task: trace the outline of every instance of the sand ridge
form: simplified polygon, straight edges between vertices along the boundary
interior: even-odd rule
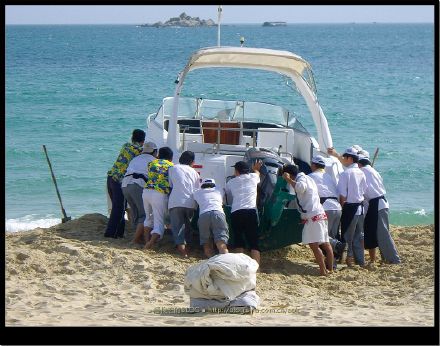
[[[183,284],[186,268],[204,259],[198,246],[193,247],[189,259],[183,259],[175,254],[171,237],[168,233],[155,250],[146,251],[131,243],[135,231],[127,226],[125,239],[104,238],[103,234],[108,218],[100,214],[87,214],[77,219],[48,228],[16,233],[6,233],[6,290],[5,294],[6,326],[303,326],[434,326],[434,225],[403,227],[392,226],[391,230],[402,261],[401,265],[377,265],[367,269],[338,265],[338,271],[327,277],[318,276],[318,267],[309,248],[299,244],[273,251],[262,253],[261,271],[257,275],[257,293],[261,299],[261,307],[251,315],[196,312],[189,310],[189,297],[184,293]]]

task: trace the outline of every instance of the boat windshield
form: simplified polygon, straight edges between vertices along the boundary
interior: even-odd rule
[[[280,106],[267,103],[238,101],[220,100],[193,98],[184,98],[179,98],[178,117],[183,118],[203,119],[212,120],[241,121],[264,122],[277,124],[285,126],[291,117],[288,110]],[[170,116],[172,112],[173,102],[173,97],[164,98],[162,108],[164,117]]]
[[[253,122],[279,125],[296,129],[300,131],[308,134],[308,132],[299,121],[294,113],[290,112],[285,108],[280,106],[262,102],[254,102],[208,99],[184,97],[179,97],[178,116],[179,119],[199,119],[229,121]],[[151,115],[151,119],[154,119],[159,122],[170,118],[172,113],[174,97],[168,97],[163,99],[163,103],[159,110],[155,115]]]

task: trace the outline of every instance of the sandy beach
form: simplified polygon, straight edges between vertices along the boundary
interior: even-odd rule
[[[171,236],[167,234],[155,250],[145,251],[132,243],[134,230],[128,227],[124,239],[111,239],[102,237],[108,218],[100,214],[87,214],[80,218],[45,229],[6,234],[6,267],[5,318],[6,326],[434,326],[434,225],[405,227],[393,226],[391,230],[402,261],[402,265],[387,265],[378,263],[369,269],[353,268],[338,264],[338,271],[327,277],[318,277],[318,267],[309,248],[302,245],[295,245],[262,254],[261,270],[257,275],[257,293],[261,299],[260,308],[252,314],[219,314],[202,312],[192,313],[185,311],[189,306],[189,296],[185,294],[183,286],[185,270],[191,265],[204,259],[199,248],[193,248],[189,259],[179,258],[174,252]]]

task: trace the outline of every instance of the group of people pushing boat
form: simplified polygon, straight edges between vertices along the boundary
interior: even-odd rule
[[[234,252],[243,252],[246,246],[252,258],[260,264],[260,250],[258,243],[257,187],[260,181],[260,172],[263,162],[259,160],[253,162],[237,161],[234,166],[234,178],[227,182],[224,189],[217,188],[214,178],[202,179],[193,167],[195,156],[193,152],[187,150],[181,154],[177,164],[173,164],[173,150],[168,147],[158,148],[154,142],[145,142],[145,131],[136,128],[132,134],[131,142],[123,145],[115,162],[107,175],[107,190],[112,203],[112,208],[104,236],[116,238],[123,237],[125,229],[125,209],[127,201],[131,210],[131,218],[136,227],[134,242],[149,250],[163,238],[166,224],[170,224],[176,249],[184,257],[188,256],[187,244],[193,238],[191,223],[195,210],[199,210],[198,220],[199,240],[205,254],[208,258],[215,255],[214,245],[219,254],[228,253],[228,247],[234,248]],[[364,248],[369,250],[369,266],[376,262],[376,250],[379,246],[383,262],[396,264],[401,262],[389,231],[388,211],[389,205],[385,197],[386,192],[380,174],[372,167],[368,152],[356,145],[347,149],[340,155],[332,148],[328,148],[328,154],[337,157],[345,167],[337,182],[325,171],[326,159],[319,155],[313,157],[310,164],[312,172],[307,175],[294,164],[285,164],[280,173],[296,194],[296,204],[304,226],[302,233],[302,244],[309,244],[319,266],[320,275],[331,274],[337,267],[337,262],[353,265],[365,266]],[[229,244],[229,229],[223,207],[226,203],[231,206],[231,227],[234,231],[233,244]]]

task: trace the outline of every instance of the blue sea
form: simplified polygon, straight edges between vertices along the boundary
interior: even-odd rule
[[[164,97],[173,95],[176,76],[184,67],[191,53],[200,48],[217,45],[217,28],[146,28],[129,25],[6,25],[5,84],[5,216],[6,230],[11,232],[51,226],[62,221],[61,209],[42,146],[46,146],[67,215],[76,218],[87,213],[101,213],[107,216],[106,173],[113,163],[122,144],[129,140],[133,128],[146,128],[146,116],[158,109]],[[379,152],[375,165],[383,177],[390,203],[390,223],[398,225],[431,224],[434,218],[434,24],[292,24],[285,27],[268,28],[256,25],[222,25],[221,44],[225,46],[239,46],[241,36],[245,37],[245,46],[286,50],[296,53],[310,62],[314,71],[319,100],[328,121],[335,148],[339,151],[358,143],[372,155],[378,146]],[[256,73],[244,79],[220,69],[190,78],[182,94],[187,97],[202,91],[205,97],[219,96],[283,104],[295,111],[303,125],[313,133],[314,126],[309,114],[301,109],[295,110],[295,104],[286,100],[294,91],[288,88],[281,76]],[[263,86],[257,83],[261,76]]]

